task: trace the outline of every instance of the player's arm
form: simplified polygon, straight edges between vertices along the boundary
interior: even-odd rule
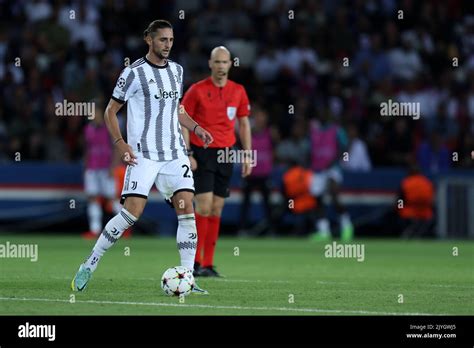
[[[238,118],[239,133],[240,141],[244,150],[251,150],[251,128],[250,124],[249,119],[248,117],[242,117]]]
[[[192,119],[186,111],[183,105],[180,105],[178,115],[178,119],[181,125],[189,131],[194,132],[204,143],[204,148],[207,148],[208,145],[213,142],[213,138],[210,133],[201,127],[197,122]],[[185,146],[189,146],[189,133],[188,135],[188,139]],[[183,136],[184,138],[184,133]]]
[[[111,164],[109,170],[111,178],[112,177],[114,177],[115,168],[116,168],[120,165],[121,165],[122,160],[121,156],[118,151],[113,151]]]
[[[252,167],[250,161],[252,160],[251,155],[251,128],[248,116],[246,116],[238,118],[239,125],[238,123],[240,141],[242,145],[243,150],[246,150],[246,155],[247,153],[248,158],[246,158],[249,162],[244,162],[242,166],[242,177],[245,177],[251,174]]]
[[[198,165],[196,160],[193,155],[193,151],[191,149],[190,142],[190,138],[189,131],[187,128],[183,127],[182,129],[182,133],[187,151],[187,153],[191,166],[191,170],[194,171],[196,170]]]
[[[251,174],[252,168],[256,164],[251,162],[257,160],[253,158],[251,150],[252,145],[251,142],[251,129],[249,119],[248,117],[251,109],[248,97],[246,92],[243,86],[240,86],[240,103],[237,110],[237,114],[239,133],[240,142],[242,146],[243,150],[245,150],[246,158],[242,166],[242,177],[245,177]]]
[[[185,145],[187,150],[190,151],[191,147],[190,146],[190,137],[189,130],[185,127],[183,126],[182,130],[182,134],[184,139]]]
[[[105,110],[104,119],[113,143],[121,157],[124,162],[132,166],[136,164],[136,157],[133,152],[131,147],[125,142],[121,134],[121,133],[117,116],[118,111],[120,110],[123,104],[118,102],[111,98]]]
[[[114,177],[115,168],[122,164],[122,158],[119,152],[117,151],[112,151],[112,156],[109,171],[109,175],[112,177]],[[110,141],[112,145],[112,147],[115,147],[113,143],[113,139],[110,139]]]

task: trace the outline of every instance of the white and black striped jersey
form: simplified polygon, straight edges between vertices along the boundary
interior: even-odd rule
[[[167,161],[186,156],[186,149],[178,118],[178,110],[183,93],[183,70],[182,66],[170,60],[163,66],[155,65],[144,57],[127,66],[122,72],[113,91],[112,98],[120,103],[128,102],[127,113],[127,140],[136,155],[156,161]]]

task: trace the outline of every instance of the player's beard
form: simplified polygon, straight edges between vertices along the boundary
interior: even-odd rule
[[[165,56],[161,53],[163,52],[156,49],[153,49],[153,52],[157,58],[158,57],[160,60],[164,60],[168,59],[169,54],[169,50],[167,56]]]
[[[155,53],[159,59],[164,60],[168,58],[168,56],[164,56],[161,52],[155,52]]]

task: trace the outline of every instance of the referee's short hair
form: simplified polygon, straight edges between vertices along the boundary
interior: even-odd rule
[[[160,19],[161,20],[155,20],[148,25],[143,34],[145,39],[148,35],[156,33],[157,30],[160,29],[166,28],[173,29],[172,25],[169,21]]]

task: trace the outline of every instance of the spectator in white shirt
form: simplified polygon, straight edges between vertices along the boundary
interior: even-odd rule
[[[342,158],[341,163],[342,168],[349,171],[356,172],[367,172],[371,170],[371,163],[366,144],[358,136],[358,130],[355,124],[350,124],[347,129],[349,140],[348,154]]]
[[[391,50],[388,55],[389,57],[389,61],[391,66],[391,70],[396,78],[403,80],[411,80],[415,78],[422,70],[422,65],[420,57],[418,53],[414,48],[414,40],[413,33],[407,32],[402,34],[402,47],[397,47]]]

